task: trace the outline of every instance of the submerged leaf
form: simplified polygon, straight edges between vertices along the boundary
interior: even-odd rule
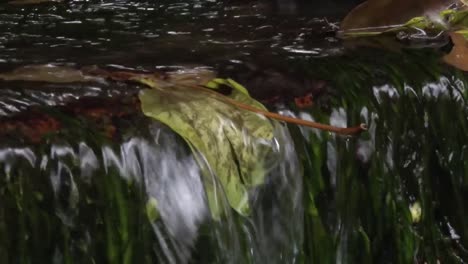
[[[65,66],[58,66],[50,64],[43,65],[29,65],[18,68],[10,72],[0,73],[0,80],[11,81],[36,81],[40,82],[61,83],[84,82],[97,81],[101,81],[104,79],[100,78],[86,75],[80,70]]]
[[[186,140],[193,150],[202,154],[221,185],[231,207],[242,215],[248,215],[250,210],[248,193],[249,189],[263,183],[267,172],[266,161],[270,156],[274,142],[273,133],[273,124],[265,117],[248,111],[242,110],[224,102],[215,94],[200,90],[190,90],[186,87],[145,79],[138,80],[156,89],[141,91],[140,98],[143,113],[167,125]],[[219,218],[223,209],[220,205],[221,198],[209,171],[205,171],[205,176],[204,182],[211,211],[214,218]],[[251,106],[264,108],[261,104],[253,99],[247,94],[234,88],[230,97],[235,100]]]
[[[187,85],[203,85],[216,77],[215,72],[211,70],[204,68],[189,68],[183,69],[173,72],[167,73],[167,77],[169,82],[176,84]]]

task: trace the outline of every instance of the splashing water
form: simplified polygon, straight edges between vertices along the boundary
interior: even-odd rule
[[[58,142],[39,147],[3,147],[0,153],[0,162],[3,176],[1,181],[3,197],[1,215],[0,230],[7,230],[8,236],[2,236],[0,244],[11,244],[11,252],[1,252],[0,257],[7,260],[14,256],[22,256],[25,260],[42,259],[54,259],[54,263],[65,263],[69,261],[80,263],[91,260],[98,262],[121,263],[136,263],[143,260],[160,263],[187,263],[194,261],[224,263],[297,263],[302,242],[302,213],[301,170],[287,129],[277,125],[275,132],[275,162],[271,162],[265,184],[250,190],[251,216],[244,217],[232,210],[224,196],[218,202],[223,205],[226,214],[219,220],[212,219],[207,202],[202,173],[204,167],[209,168],[209,164],[196,163],[198,153],[191,153],[184,141],[165,127],[155,122],[148,125],[148,135],[143,137],[132,136],[118,144],[97,144],[93,142]],[[212,175],[213,185],[223,192],[216,175]],[[212,249],[200,248],[202,241],[211,241]],[[41,248],[37,246],[36,240],[41,240]]]

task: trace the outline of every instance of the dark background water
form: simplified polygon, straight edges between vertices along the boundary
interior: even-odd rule
[[[270,2],[250,1],[238,1],[233,3],[221,1],[68,1],[64,3],[46,3],[39,5],[18,6],[1,4],[1,37],[2,53],[0,58],[3,63],[25,63],[66,62],[90,64],[95,63],[107,63],[131,65],[163,65],[179,63],[198,63],[224,56],[234,57],[240,54],[250,54],[255,50],[261,50],[266,53],[283,52],[313,56],[324,54],[338,46],[332,33],[336,28],[336,24],[352,5],[346,1],[337,5],[328,1],[321,3],[309,3],[299,8],[294,14],[282,15],[281,5]],[[328,33],[329,38],[322,37]],[[288,4],[296,4],[292,1]]]
[[[297,58],[302,59],[343,54],[343,45],[335,36],[339,20],[352,7],[351,1],[331,2],[310,2],[224,1],[65,1],[61,3],[46,3],[35,5],[22,5],[0,4],[0,70],[7,71],[19,66],[34,64],[56,64],[77,67],[93,65],[152,71],[159,70],[172,70],[201,65],[211,67],[223,74],[246,79],[254,69],[240,65],[248,61],[256,69],[288,72],[288,67],[284,67],[284,59]],[[17,112],[30,104],[42,101],[47,104],[73,97],[79,97],[80,91],[84,94],[112,95],[117,89],[106,90],[101,83],[91,87],[72,87],[62,92],[55,88],[36,89],[30,101],[26,100],[25,94],[12,91],[2,91],[5,95],[3,113]],[[285,4],[297,7],[294,12],[286,11],[291,9]],[[293,79],[303,74],[299,72]],[[234,70],[229,70],[234,63]],[[24,87],[28,92],[30,87]]]

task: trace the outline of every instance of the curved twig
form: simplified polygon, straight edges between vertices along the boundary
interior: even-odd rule
[[[194,88],[212,94],[216,94],[216,96],[225,102],[232,105],[242,109],[260,114],[266,117],[285,122],[318,129],[335,133],[343,135],[354,135],[358,134],[363,131],[367,130],[367,126],[364,124],[360,124],[359,126],[343,128],[324,124],[281,115],[281,114],[274,113],[257,108],[237,101],[207,88],[200,86],[194,86],[182,85],[190,88]]]

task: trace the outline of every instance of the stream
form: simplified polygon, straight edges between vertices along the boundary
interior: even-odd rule
[[[340,21],[356,3],[335,1],[315,5],[292,1],[142,0],[74,0],[27,5],[0,3],[0,263],[256,263],[468,263],[468,75],[440,61],[451,45],[446,39],[413,43],[343,40],[336,37]],[[367,124],[368,130],[356,136],[345,136],[296,125],[272,121],[272,138],[268,141],[258,141],[243,129],[234,126],[229,114],[220,112],[208,113],[225,126],[231,126],[242,135],[242,147],[257,156],[266,179],[248,189],[249,213],[235,209],[214,165],[169,125],[145,116],[139,107],[138,94],[147,87],[138,83],[80,75],[98,69],[117,71],[188,75],[190,79],[208,71],[240,83],[271,111],[287,116],[343,127]],[[208,131],[215,149],[224,137],[220,131]],[[199,101],[199,95],[187,91],[188,100]],[[306,96],[312,97],[312,104],[300,103]],[[243,157],[232,155],[238,168]],[[269,147],[268,155],[260,156],[263,147]],[[257,171],[238,172],[253,177]],[[16,74],[5,75],[16,69],[23,69]]]

